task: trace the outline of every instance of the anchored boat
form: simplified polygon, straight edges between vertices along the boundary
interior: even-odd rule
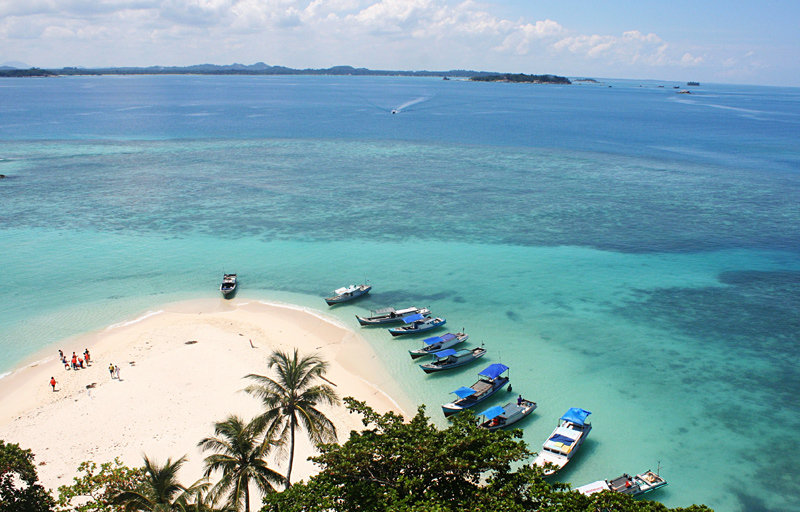
[[[402,309],[397,309],[390,307],[372,311],[368,317],[363,317],[356,315],[357,320],[361,326],[378,325],[396,323],[402,322],[404,317],[414,314],[428,315],[430,312],[428,308],[419,308],[412,306],[411,307]]]
[[[494,406],[479,414],[485,419],[478,426],[493,431],[511,426],[529,415],[537,408],[537,403],[524,399],[520,396],[516,401],[507,403],[503,406]]]
[[[592,425],[585,419],[592,413],[580,408],[571,408],[559,419],[559,424],[544,444],[533,464],[542,468],[545,476],[551,475],[564,467],[576,453],[591,430]]]
[[[497,392],[509,382],[509,377],[501,375],[510,368],[502,364],[496,363],[489,366],[478,374],[480,378],[476,383],[469,387],[461,387],[453,391],[458,398],[452,402],[442,405],[443,413],[447,417],[474,406],[488,398]]]
[[[431,362],[419,366],[426,374],[456,368],[468,364],[486,354],[486,350],[481,347],[471,349],[463,349],[457,351],[453,349],[446,349],[432,354],[435,359]]]
[[[446,319],[438,317],[434,318],[420,314],[415,314],[402,318],[405,325],[398,327],[388,329],[392,336],[398,336],[410,334],[415,334],[435,329],[442,326],[446,323]]]
[[[441,336],[436,336],[424,339],[422,343],[426,344],[421,348],[409,351],[411,358],[414,359],[435,353],[435,352],[450,348],[468,339],[468,335],[464,333],[448,333]]]
[[[237,274],[224,274],[220,287],[221,294],[226,298],[233,295],[236,289],[237,285]]]
[[[334,295],[324,299],[329,306],[336,304],[349,301],[367,294],[371,290],[372,286],[366,284],[352,285],[336,289],[333,293]]]
[[[587,496],[596,493],[604,491],[610,491],[637,496],[651,491],[667,485],[666,480],[657,473],[648,470],[647,472],[633,476],[625,474],[610,480],[602,480],[590,483],[576,488],[575,490]]]

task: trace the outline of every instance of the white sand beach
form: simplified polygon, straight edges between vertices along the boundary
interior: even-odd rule
[[[167,457],[189,457],[180,477],[187,484],[201,477],[203,455],[196,446],[202,438],[213,435],[213,423],[235,413],[249,420],[261,410],[258,400],[241,391],[246,385],[245,374],[270,374],[265,362],[272,351],[298,349],[301,354],[317,353],[331,364],[327,374],[340,397],[351,396],[367,402],[380,413],[392,410],[405,414],[413,410],[365,340],[336,321],[296,307],[237,299],[227,301],[207,299],[164,305],[131,321],[64,341],[46,360],[17,370],[0,381],[0,438],[33,450],[41,482],[51,490],[71,482],[78,464],[86,459],[104,463],[118,457],[129,466],[141,465],[143,453],[162,463]],[[303,434],[299,436],[292,478],[296,482],[315,472],[315,466],[305,459],[315,451]],[[351,414],[343,407],[323,409],[337,426],[340,442],[346,439],[351,430],[362,428],[359,416]],[[73,351],[80,355],[87,347],[91,354],[91,367],[68,372],[56,357],[60,347],[69,359]],[[108,369],[110,363],[120,367],[120,380],[111,378]],[[285,473],[285,463],[270,459],[271,467]],[[49,384],[51,376],[56,377],[56,393]]]

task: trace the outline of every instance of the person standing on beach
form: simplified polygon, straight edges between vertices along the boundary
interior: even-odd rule
[[[88,348],[86,348],[84,352],[84,356],[87,366],[89,365],[90,361],[90,354]]]
[[[114,368],[114,372],[116,376],[117,380],[120,380],[120,367],[115,365]]]
[[[55,392],[56,380],[51,375],[50,384],[52,386],[53,392]]]
[[[115,367],[113,363],[109,365],[109,370],[112,380],[114,377]]]

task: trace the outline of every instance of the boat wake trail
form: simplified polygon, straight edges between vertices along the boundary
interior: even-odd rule
[[[394,113],[398,113],[405,109],[409,107],[428,100],[432,97],[424,96],[409,101],[398,106],[391,111]]]

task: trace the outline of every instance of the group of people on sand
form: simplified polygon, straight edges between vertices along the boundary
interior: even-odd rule
[[[120,380],[120,368],[112,363],[112,364],[109,365],[109,371],[112,379],[117,378],[115,379]]]
[[[74,351],[71,357],[71,360],[68,360],[62,350],[59,350],[59,356],[66,370],[76,370],[85,368],[90,366],[91,360],[91,356],[87,347],[83,353],[83,357],[78,356]]]

